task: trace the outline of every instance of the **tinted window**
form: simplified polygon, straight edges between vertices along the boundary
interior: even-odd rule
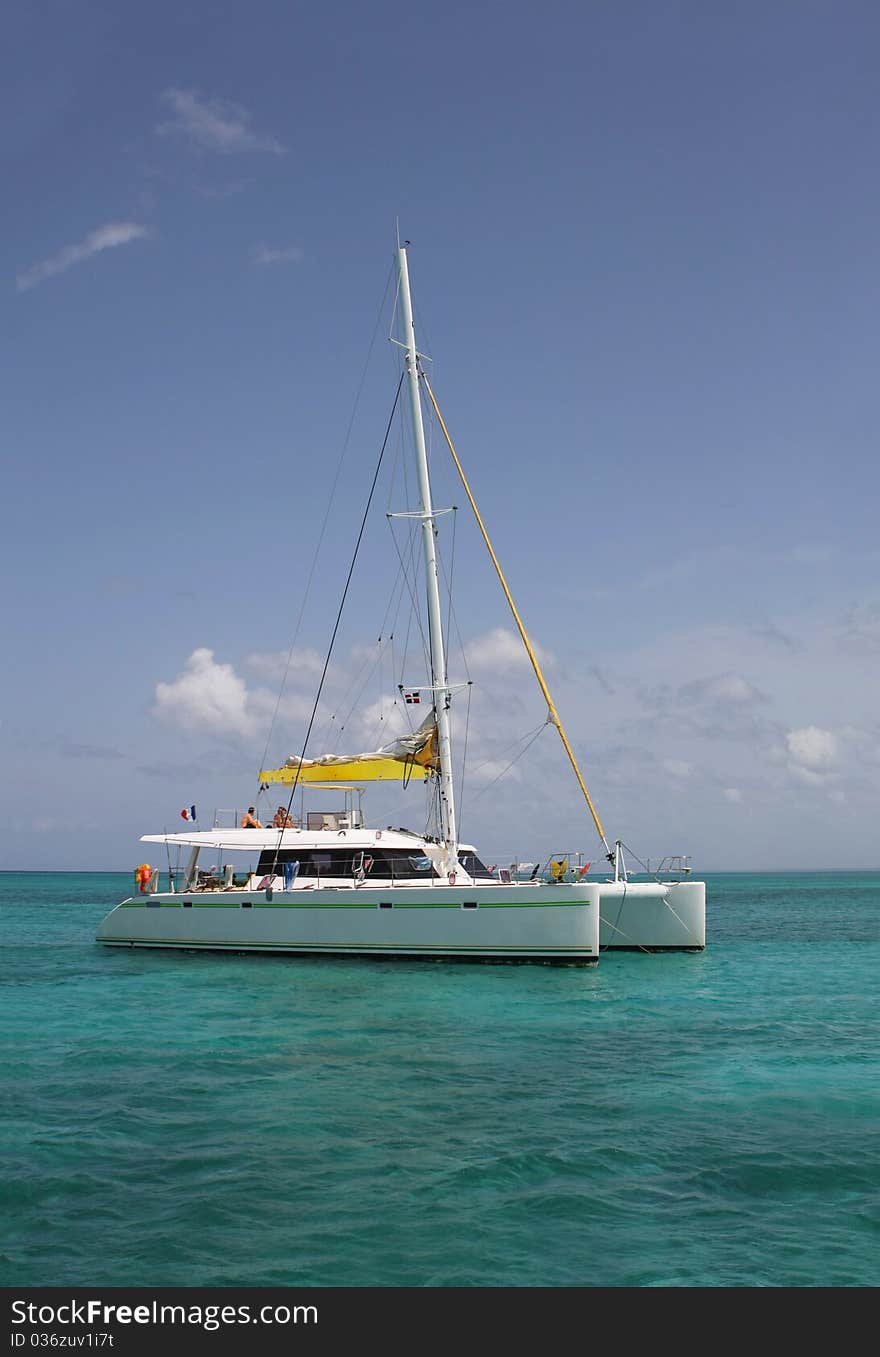
[[[352,877],[354,870],[354,859],[360,856],[350,850],[313,852],[308,850],[284,849],[277,851],[270,849],[261,853],[257,870],[257,874],[264,875],[274,872],[278,875],[282,875],[285,864],[292,862],[299,862],[299,876],[314,877]]]
[[[296,861],[300,863],[299,877],[352,878],[363,860],[366,880],[371,877],[400,880],[427,879],[433,874],[433,868],[429,858],[419,853],[407,854],[401,850],[374,848],[371,852],[344,848],[339,850],[269,849],[261,853],[257,870],[258,875],[276,874],[282,876],[285,863]]]
[[[492,874],[474,852],[461,852],[459,855],[459,860],[464,868],[473,879],[486,879],[493,880],[495,879]]]

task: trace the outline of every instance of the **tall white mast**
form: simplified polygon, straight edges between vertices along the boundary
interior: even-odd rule
[[[419,481],[421,526],[426,569],[431,675],[431,680],[437,716],[439,743],[441,832],[451,864],[456,861],[457,839],[451,747],[450,694],[443,637],[439,583],[435,538],[436,533],[419,388],[418,361],[410,291],[406,247],[400,247],[397,252],[403,325],[403,340]]]

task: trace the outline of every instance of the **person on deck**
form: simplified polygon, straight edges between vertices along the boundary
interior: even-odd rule
[[[279,806],[273,818],[273,827],[278,828],[285,828],[294,827],[294,822],[285,807]]]
[[[240,824],[241,828],[263,828],[262,824],[255,816],[255,806],[250,806],[247,812],[242,818]]]

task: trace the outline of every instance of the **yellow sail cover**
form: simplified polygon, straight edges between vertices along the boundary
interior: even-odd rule
[[[281,768],[260,770],[260,780],[265,783],[300,784],[322,782],[356,783],[369,781],[422,779],[439,768],[437,724],[432,712],[416,731],[376,750],[348,756],[326,755],[312,760],[290,756]]]

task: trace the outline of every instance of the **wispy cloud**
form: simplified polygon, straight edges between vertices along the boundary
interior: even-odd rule
[[[93,759],[120,760],[125,757],[122,752],[114,748],[81,743],[67,742],[61,748],[61,752],[65,757],[80,759]]]
[[[150,234],[147,227],[131,222],[113,222],[98,228],[92,232],[81,242],[64,247],[54,255],[17,275],[17,287],[19,291],[25,291],[52,277],[62,274],[74,265],[88,260],[108,249],[115,248]]]
[[[773,646],[780,647],[788,651],[793,651],[797,649],[797,643],[793,638],[771,623],[752,627],[751,632],[756,638]]]
[[[169,88],[160,96],[162,103],[170,107],[173,116],[156,127],[156,133],[165,136],[178,136],[187,142],[192,149],[217,151],[226,154],[246,152],[266,152],[283,155],[287,149],[274,137],[256,133],[250,126],[252,115],[242,107],[225,101],[203,99],[196,91]]]
[[[295,245],[283,247],[271,247],[261,243],[252,248],[251,255],[253,262],[263,265],[270,265],[280,263],[290,263],[301,262],[304,257],[303,249]]]
[[[689,778],[693,773],[694,769],[692,763],[684,760],[672,758],[667,758],[662,761],[662,765],[665,771],[672,776],[678,778]]]
[[[769,699],[741,674],[729,671],[696,679],[676,687],[664,684],[640,694],[641,704],[651,712],[650,720],[639,725],[645,735],[662,727],[668,732],[676,731],[689,737],[716,739],[755,740],[766,734],[766,722],[759,716],[759,709]]]
[[[846,618],[844,626],[844,641],[870,651],[880,650],[880,607],[876,604],[865,604],[852,610]]]
[[[740,674],[730,672],[692,681],[679,689],[680,697],[689,703],[709,704],[720,707],[749,705],[768,700],[759,690]]]

